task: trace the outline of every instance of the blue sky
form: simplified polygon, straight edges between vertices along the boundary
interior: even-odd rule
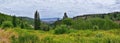
[[[23,16],[32,17],[33,19],[34,15],[34,13],[37,9],[39,11],[41,19],[42,18],[52,18],[57,17],[61,18],[63,16],[64,12],[67,12],[69,17],[73,17],[79,15],[87,14],[102,13],[106,13],[111,12],[120,11],[120,0],[0,0],[0,12],[12,15]]]

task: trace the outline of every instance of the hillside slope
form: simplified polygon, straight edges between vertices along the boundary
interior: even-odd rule
[[[106,18],[116,21],[120,20],[120,12],[114,12],[110,13],[100,14],[87,14],[74,17],[72,18],[74,19],[84,18],[83,19],[95,18],[98,17],[96,18],[101,18],[105,19]]]
[[[13,16],[2,13],[0,13],[0,24],[2,24],[2,22],[7,21],[12,21],[12,18]],[[33,19],[32,18],[24,17],[16,17],[17,19],[18,24],[21,20],[22,21],[26,22],[31,25],[33,24]]]

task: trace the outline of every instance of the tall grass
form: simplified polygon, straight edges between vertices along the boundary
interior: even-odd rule
[[[38,35],[34,33],[37,33],[33,31],[32,33],[32,30],[27,30],[19,29],[15,29],[11,31],[16,31],[14,32],[18,33],[18,38],[14,38],[16,37],[14,36],[11,37],[12,43],[39,43],[40,40],[39,39]]]
[[[42,31],[37,30],[39,31],[32,30],[18,29],[9,29],[5,30],[0,30],[0,43],[120,43],[120,31],[119,33],[120,29],[105,30],[95,30],[97,31],[89,30],[74,30],[72,31],[71,29],[71,32],[67,34],[54,34],[54,31],[50,31],[46,32]],[[5,39],[7,40],[4,40]]]

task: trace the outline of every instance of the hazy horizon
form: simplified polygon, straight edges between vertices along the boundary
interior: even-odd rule
[[[120,11],[120,0],[0,0],[0,12],[7,14],[19,16],[25,16],[33,18],[34,17],[34,13],[37,9],[39,11],[41,19],[42,18],[53,18],[57,17],[58,18],[62,18],[62,17],[64,13],[64,12],[68,12],[67,13],[69,17],[73,17],[78,15],[87,14],[104,13],[119,11]]]

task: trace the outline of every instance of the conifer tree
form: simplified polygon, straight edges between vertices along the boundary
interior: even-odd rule
[[[36,30],[40,30],[40,19],[38,11],[35,12],[34,21],[34,29]]]
[[[16,18],[16,16],[14,15],[12,19],[12,21],[13,27],[17,27],[16,21],[17,23]]]
[[[68,18],[67,13],[65,11],[63,18],[64,19]]]
[[[20,28],[21,27],[22,30],[24,27],[24,25],[22,21]]]
[[[21,16],[20,21],[21,19],[20,24],[20,28],[23,29],[24,27],[23,18]]]

